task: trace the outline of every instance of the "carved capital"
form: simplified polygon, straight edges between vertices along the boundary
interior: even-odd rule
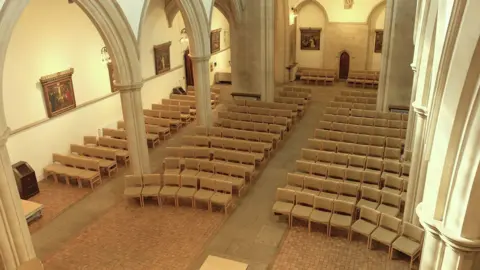
[[[8,127],[6,127],[4,131],[1,133],[0,138],[0,146],[5,146],[8,139],[11,133],[11,129]]]
[[[116,89],[120,92],[127,92],[140,91],[143,86],[143,82],[139,82],[137,83],[136,83],[125,85],[115,83],[115,89]]]
[[[420,223],[427,232],[431,234],[436,238],[440,238],[445,244],[453,249],[458,252],[480,252],[480,240],[476,239],[470,239],[459,236],[455,233],[448,229],[443,226],[442,222],[431,218],[424,213],[423,208],[423,203],[420,203],[416,209],[416,213],[419,218]]]
[[[420,117],[425,118],[428,116],[428,109],[424,106],[420,104],[417,104],[417,102],[413,102],[412,105],[413,108],[415,113],[419,115]]]

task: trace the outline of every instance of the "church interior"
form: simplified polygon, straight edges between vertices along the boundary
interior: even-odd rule
[[[479,0],[427,0],[405,1],[381,0],[98,0],[0,0],[0,270],[141,269],[258,270],[263,269],[419,269],[423,270],[480,269],[480,216],[475,201],[480,192],[480,51]]]

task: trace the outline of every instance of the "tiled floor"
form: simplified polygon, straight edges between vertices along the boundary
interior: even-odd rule
[[[196,210],[189,208],[176,208],[169,206],[159,207],[154,203],[148,204],[143,208],[139,208],[137,203],[130,201],[122,201],[108,211],[108,213],[86,228],[76,237],[50,258],[45,261],[45,268],[54,270],[67,269],[90,269],[94,270],[107,269],[185,269],[200,252],[206,242],[222,223],[224,215],[220,213],[211,213],[201,210]]]
[[[366,239],[360,236],[354,238],[352,242],[347,241],[346,233],[339,232],[330,238],[326,234],[322,228],[309,234],[307,227],[298,225],[288,231],[276,259],[272,268],[274,270],[290,270],[297,269],[302,270],[307,269],[350,270],[394,270],[409,269],[408,257],[406,260],[402,255],[402,259],[392,260],[388,259],[388,250],[377,245],[372,250],[368,250],[366,246]]]
[[[29,224],[29,229],[32,234],[47,224],[69,207],[83,198],[92,191],[90,188],[79,188],[75,186],[70,186],[60,183],[56,184],[51,180],[46,180],[39,182],[40,193],[28,200],[42,204],[44,207],[41,218]]]

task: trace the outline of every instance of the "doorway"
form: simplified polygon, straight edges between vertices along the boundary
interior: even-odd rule
[[[194,80],[193,71],[193,67],[191,58],[189,54],[189,49],[188,49],[184,51],[184,60],[185,72],[185,76],[187,88],[189,87],[187,86],[194,86]]]
[[[345,51],[343,51],[340,56],[339,67],[339,78],[342,79],[346,79],[348,78],[349,68],[350,57],[348,53]]]

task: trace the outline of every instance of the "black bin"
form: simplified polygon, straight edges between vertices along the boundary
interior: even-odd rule
[[[20,161],[12,165],[14,175],[21,199],[26,200],[39,193],[39,189],[37,180],[35,172],[27,162],[23,161]]]

